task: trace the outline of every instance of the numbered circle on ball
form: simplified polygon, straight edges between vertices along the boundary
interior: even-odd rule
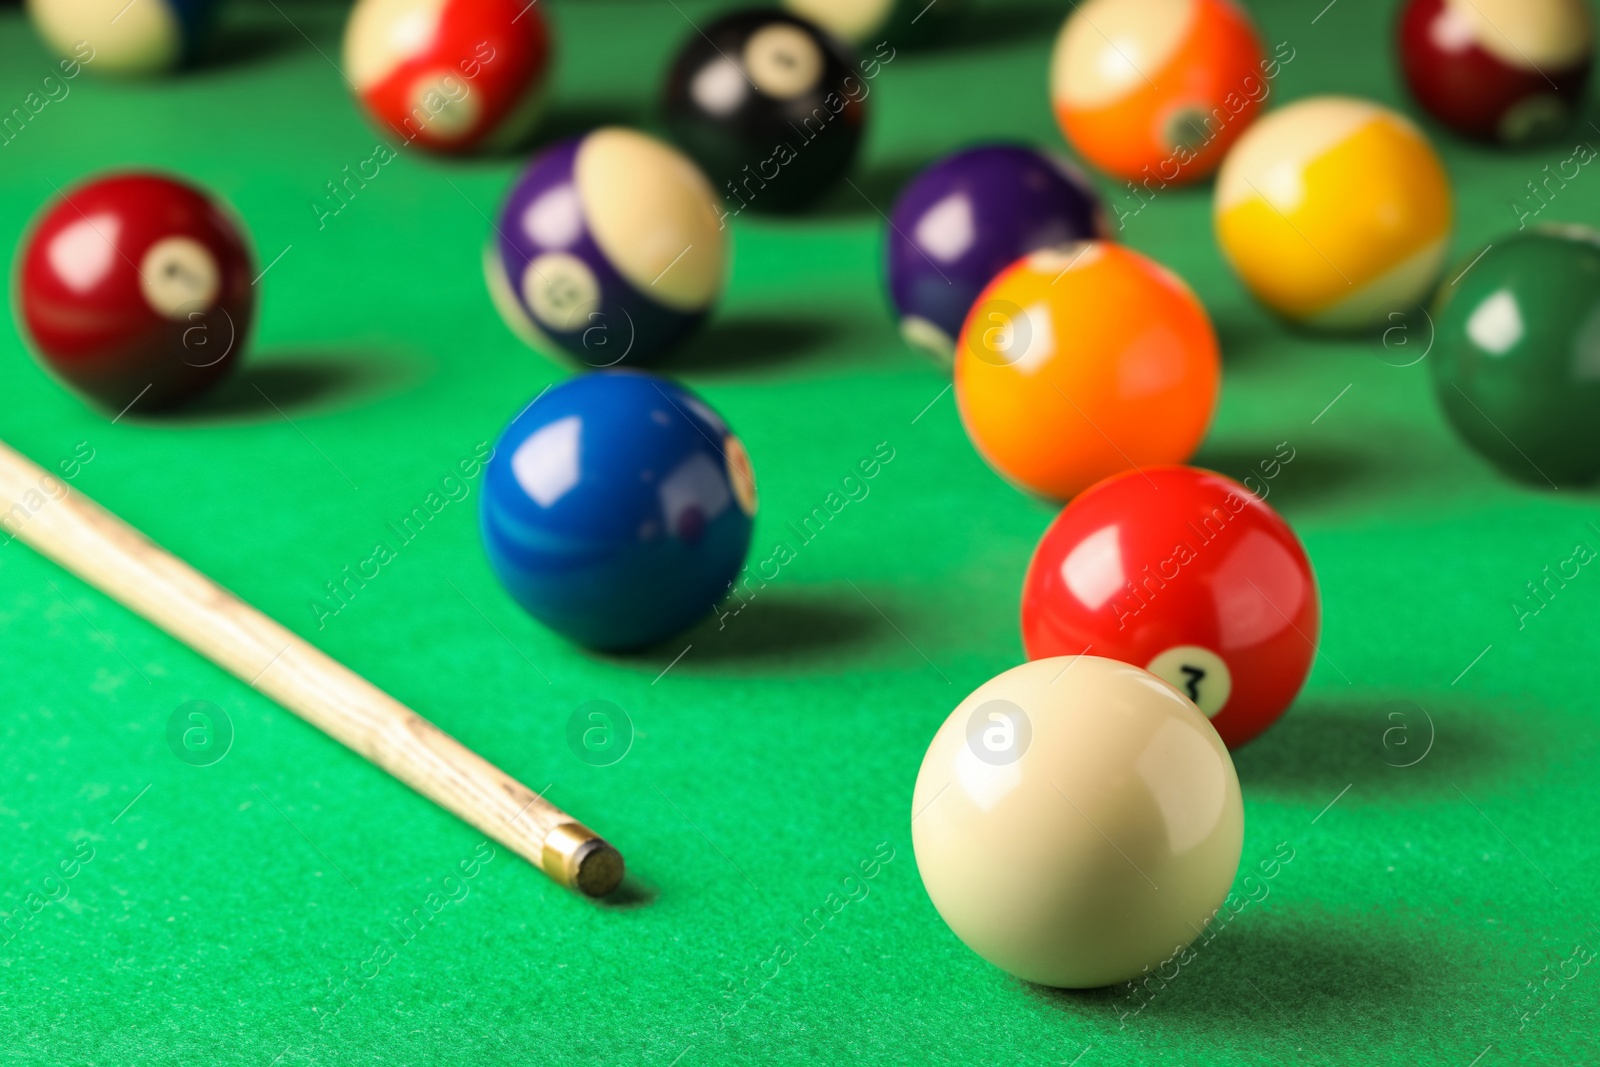
[[[973,709],[968,719],[966,733],[968,747],[979,760],[995,766],[1005,766],[1014,763],[1026,753],[1032,741],[1031,720],[1019,705],[1007,700],[997,699],[987,701]]]
[[[1145,669],[1169,683],[1190,698],[1208,717],[1215,717],[1226,705],[1231,694],[1231,673],[1225,661],[1213,651],[1199,646],[1178,646],[1164,651],[1149,662]]]
[[[477,124],[480,109],[478,101],[467,86],[450,71],[431,71],[412,82],[410,93],[411,106],[406,124],[417,132],[439,140],[453,141],[468,135]],[[406,129],[398,132],[412,134],[412,130]]]
[[[600,299],[600,284],[593,271],[581,259],[566,253],[547,253],[537,257],[529,263],[522,276],[522,295],[527,306],[537,320],[558,331],[569,332],[588,325],[591,314],[598,307]]]
[[[1176,153],[1183,151],[1195,152],[1205,147],[1215,136],[1210,126],[1212,119],[1211,112],[1206,108],[1193,103],[1189,103],[1173,108],[1162,125],[1162,140],[1169,151]]]
[[[234,729],[229,716],[218,706],[202,699],[184,703],[175,709],[167,720],[166,737],[168,747],[178,759],[192,766],[205,767],[220,761],[230,750],[234,737]]]
[[[634,736],[633,724],[626,711],[614,703],[604,700],[591,700],[577,707],[568,718],[566,729],[566,737],[569,748],[578,759],[592,766],[609,766],[621,760],[631,748]]]
[[[824,66],[824,58],[821,51],[809,35],[796,26],[779,24],[766,27],[752,35],[744,48],[744,65],[752,81],[764,94],[779,99],[793,99],[812,89],[821,77]]]
[[[938,326],[927,319],[914,315],[906,315],[901,320],[901,334],[907,343],[932,355],[947,368],[951,362],[955,344],[951,337]]]
[[[1497,124],[1497,133],[1502,140],[1513,145],[1544,139],[1561,132],[1571,119],[1571,113],[1562,97],[1550,94],[1543,94],[1523,99],[1508,109]]]
[[[221,290],[221,269],[215,258],[204,245],[189,237],[170,237],[157,242],[146,252],[139,267],[141,290],[146,301],[159,315],[183,322],[195,308],[207,308],[215,302]]]
[[[737,436],[730,434],[724,438],[724,452],[728,477],[739,506],[749,516],[754,516],[759,506],[753,467],[747,451]]]
[[[998,299],[991,299],[978,304],[969,314],[968,334],[972,341],[975,355],[984,362],[993,366],[1013,366],[1026,356],[1032,342],[1033,328],[1030,318],[1020,307],[1009,301]]]

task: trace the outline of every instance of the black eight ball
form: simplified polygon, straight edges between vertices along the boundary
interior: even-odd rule
[[[857,153],[866,117],[865,101],[871,89],[845,45],[804,19],[774,11],[756,10],[730,14],[692,35],[669,71],[664,104],[666,122],[674,138],[706,171],[735,214],[742,211],[790,211],[814,200],[843,176]]]

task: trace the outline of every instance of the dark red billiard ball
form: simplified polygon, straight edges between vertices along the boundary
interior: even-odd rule
[[[1401,64],[1414,97],[1440,121],[1468,137],[1508,144],[1524,143],[1561,132],[1581,108],[1593,57],[1592,22],[1584,0],[1410,0],[1400,16],[1398,42]]]
[[[1272,725],[1289,706],[1310,673],[1320,629],[1320,602],[1314,575],[1302,545],[1288,524],[1253,492],[1223,475],[1191,467],[1173,466],[1130,471],[1106,479],[1084,491],[1063,509],[1042,537],[1028,569],[1022,596],[1022,634],[1029,659],[1085,653],[1129,662],[1162,677],[1196,703],[1231,749],[1241,746]]]
[[[254,316],[253,261],[238,227],[216,200],[190,184],[158,174],[131,172],[104,177],[68,190],[47,208],[23,248],[16,282],[22,319],[42,362],[73,387],[118,413],[136,402],[141,410],[178,405],[214,387],[237,363]]]

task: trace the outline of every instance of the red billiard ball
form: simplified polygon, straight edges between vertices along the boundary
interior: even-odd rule
[[[343,51],[345,71],[374,124],[395,140],[441,153],[505,150],[523,142],[539,116],[551,58],[550,34],[538,6],[525,0],[359,0],[347,23]]]
[[[253,261],[238,227],[222,207],[205,192],[182,181],[152,173],[130,172],[107,176],[70,189],[49,205],[24,245],[17,280],[17,302],[26,328],[43,363],[81,392],[119,413],[137,401],[140,409],[170,408],[215,387],[236,365],[254,317]]]
[[[1561,132],[1581,107],[1593,57],[1592,23],[1583,0],[1410,0],[1399,21],[1398,42],[1401,64],[1414,97],[1437,119],[1470,138],[1516,144]]]
[[[1070,502],[1047,529],[1035,552],[1024,583],[1021,614],[1024,642],[1029,659],[1085,653],[1130,662],[1163,678],[1195,702],[1230,748],[1240,747],[1271,725],[1288,708],[1311,671],[1320,627],[1320,600],[1306,551],[1288,524],[1254,493],[1223,475],[1191,467],[1169,466],[1125,472],[1099,482]]]

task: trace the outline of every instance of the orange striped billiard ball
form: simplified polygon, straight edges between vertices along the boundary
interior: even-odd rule
[[[1055,115],[1068,141],[1093,165],[1117,177],[1169,184],[1192,182],[1213,172],[1228,148],[1254,117],[1269,90],[1269,70],[1275,71],[1247,14],[1231,0],[1087,0],[1067,18],[1057,38],[1051,64],[1051,100]]]
[[[1006,269],[979,295],[962,328],[954,369],[957,402],[967,434],[986,461],[1008,480],[1042,497],[1064,500],[1105,477],[1135,467],[1184,462],[1199,445],[1211,418],[1219,387],[1220,362],[1216,337],[1204,308],[1183,280],[1145,256],[1112,242],[1089,241],[1030,254]]]

